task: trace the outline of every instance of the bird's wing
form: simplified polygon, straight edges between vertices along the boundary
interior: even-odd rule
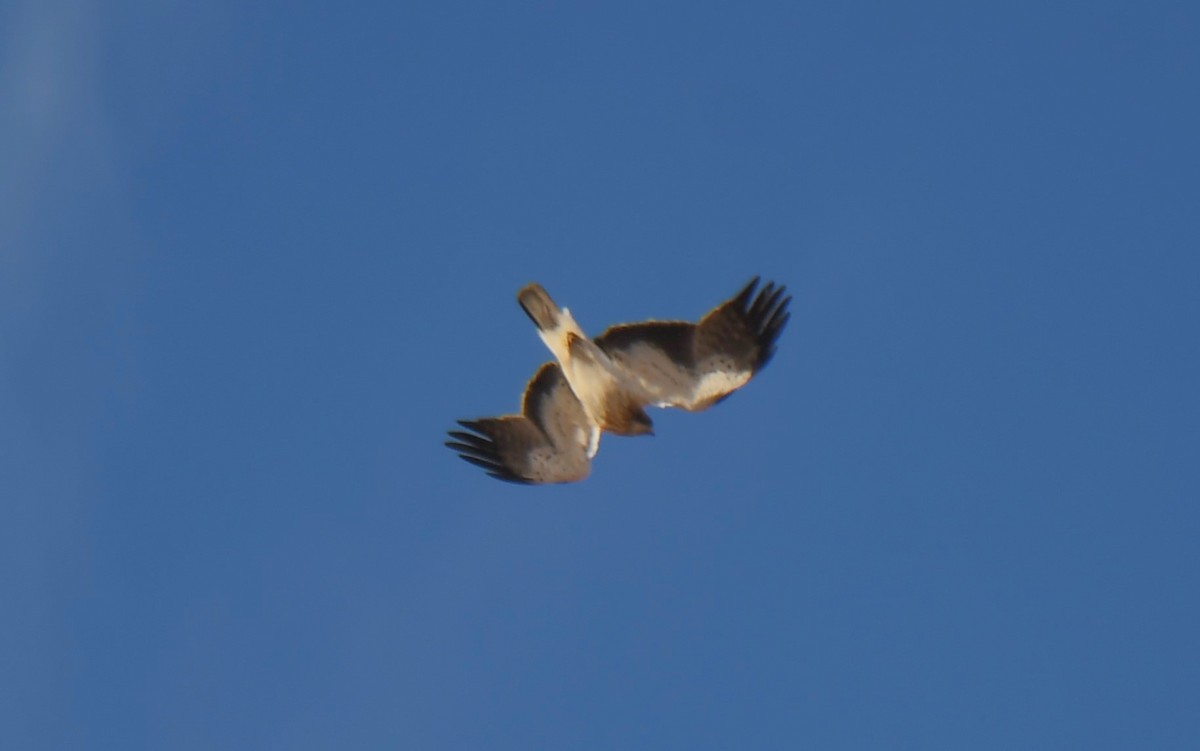
[[[713,309],[697,323],[652,321],[613,326],[595,339],[596,344],[637,381],[654,404],[698,411],[713,405],[747,383],[773,356],[777,339],[789,316],[787,308],[791,298],[784,296],[785,288],[770,281],[755,294],[759,280],[756,276],[737,295]]]
[[[552,362],[543,365],[526,387],[521,414],[459,422],[467,431],[449,431],[454,440],[445,442],[448,447],[459,452],[461,458],[486,470],[489,475],[505,481],[530,484],[571,482],[584,479],[590,472],[589,449],[593,453],[599,431],[588,420],[580,403],[571,390],[558,365]]]

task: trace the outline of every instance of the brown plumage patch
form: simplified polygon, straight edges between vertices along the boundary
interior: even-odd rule
[[[620,324],[609,328],[595,339],[595,343],[607,352],[621,351],[637,343],[647,343],[665,353],[667,357],[685,367],[694,367],[696,363],[694,346],[696,325],[688,322],[670,321],[648,321],[643,323],[629,324]]]
[[[518,301],[523,310],[539,329],[548,330],[556,327],[559,319],[559,310],[552,299],[541,285],[534,283],[527,285],[518,292]]]

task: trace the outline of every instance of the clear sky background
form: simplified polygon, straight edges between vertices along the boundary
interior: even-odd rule
[[[1191,2],[873,3],[107,2],[31,0],[0,9],[0,747],[7,749],[706,749],[1196,749],[1200,736],[1200,12]],[[546,352],[513,297],[522,283],[539,280],[594,333],[619,320],[698,317],[757,273],[787,284],[796,299],[775,360],[750,386],[707,414],[656,412],[656,437],[604,440],[590,479],[575,486],[527,488],[495,482],[441,446],[454,419],[509,412]]]

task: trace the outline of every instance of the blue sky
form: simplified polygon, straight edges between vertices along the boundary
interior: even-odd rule
[[[1200,509],[1200,212],[1200,12],[1187,3],[234,3],[40,1],[7,3],[0,13],[0,589],[0,746],[5,748],[872,749],[1194,748],[1200,733]],[[655,413],[655,438],[605,440],[586,483],[531,489],[494,482],[441,446],[453,419],[509,412],[546,352],[513,299],[522,283],[539,280],[595,334],[614,321],[698,317],[757,273],[787,284],[796,299],[775,360],[748,388],[706,414]]]

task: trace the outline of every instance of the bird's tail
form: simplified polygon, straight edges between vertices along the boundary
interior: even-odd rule
[[[521,289],[517,296],[519,304],[540,331],[554,330],[559,324],[561,311],[542,286],[536,283],[530,283]]]

